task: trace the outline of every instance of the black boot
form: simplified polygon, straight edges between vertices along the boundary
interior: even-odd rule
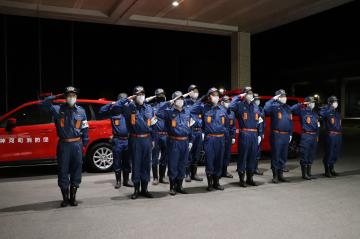
[[[131,196],[131,199],[137,199],[139,195],[140,186],[140,182],[138,182],[134,184],[134,192]]]
[[[166,179],[165,174],[166,170],[166,166],[161,166],[160,164],[159,169],[159,183],[165,184],[169,184],[169,183]]]
[[[211,174],[207,174],[207,178],[208,184],[207,191],[213,191],[213,178]]]
[[[258,159],[257,159],[255,172],[253,173],[256,175],[263,175],[263,171],[262,173],[258,168]]]
[[[196,165],[192,165],[191,168],[191,180],[198,181],[203,181],[203,178],[200,178],[197,174],[197,167]]]
[[[332,176],[331,171],[330,173],[330,169],[328,165],[324,165],[325,173],[325,177],[331,178]]]
[[[213,188],[217,190],[222,190],[220,191],[224,190],[224,187],[220,185],[219,181],[220,177],[214,175],[213,178]]]
[[[184,189],[182,185],[183,183],[183,179],[180,179],[176,180],[176,191],[179,193],[184,194],[188,194]]]
[[[185,182],[191,182],[190,169],[190,167],[186,167],[186,172],[185,170],[186,173]]]
[[[134,187],[134,186],[131,180],[129,180],[129,172],[123,172],[123,186],[128,187]]]
[[[70,198],[69,202],[71,206],[78,206],[78,202],[76,200],[77,187],[73,186],[71,186],[70,189]]]
[[[339,176],[339,174],[335,172],[334,167],[334,165],[330,165],[329,167],[330,171],[330,174],[335,177],[335,176]]]
[[[67,188],[65,189],[61,189],[62,197],[63,197],[63,201],[61,203],[61,207],[65,207],[68,206],[69,202],[69,189]]]
[[[222,177],[229,178],[233,178],[233,175],[228,172],[227,170],[227,166],[224,166],[223,169],[222,173]]]
[[[240,172],[238,173],[239,177],[239,183],[240,187],[247,187],[246,183],[245,182],[245,173],[244,172]]]
[[[154,166],[152,166],[153,180],[152,184],[154,185],[158,185],[159,184],[158,175],[158,166],[156,165]]]
[[[310,180],[311,179],[307,174],[307,165],[301,165],[302,178],[306,180]]]
[[[117,171],[119,172],[115,172],[116,181],[116,185],[114,187],[115,189],[119,189],[121,186],[121,171]]]
[[[141,182],[141,195],[147,198],[153,198],[153,196],[148,190],[148,182]]]
[[[259,186],[254,182],[253,177],[254,174],[253,173],[248,171],[247,174],[246,184],[252,186]]]
[[[311,170],[312,165],[311,164],[307,164],[309,165],[306,165],[306,169],[308,177],[311,179],[316,179],[316,177],[312,175]]]
[[[175,189],[176,187],[175,180],[170,179],[170,195],[175,196],[176,194],[176,190]]]
[[[279,182],[278,175],[278,174],[277,170],[273,168],[272,170],[273,176],[272,182],[276,184]]]
[[[284,172],[281,168],[278,172],[278,178],[280,182],[290,182],[288,179],[284,178],[283,173]]]

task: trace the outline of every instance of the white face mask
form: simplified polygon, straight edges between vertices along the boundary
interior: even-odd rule
[[[332,106],[335,110],[338,106],[338,102],[333,102],[332,105]]]
[[[282,104],[286,104],[287,100],[287,97],[283,97],[285,96],[279,98],[279,102],[284,103]]]
[[[254,101],[257,106],[261,105],[260,104],[260,100],[256,100]]]
[[[251,102],[253,99],[253,94],[247,94],[245,97],[245,98],[247,102]]]
[[[183,99],[179,99],[175,101],[174,104],[176,108],[181,109],[182,108],[184,104],[184,100]]]
[[[228,109],[230,105],[230,103],[226,102],[224,102],[223,105],[226,109]]]
[[[74,106],[76,102],[77,98],[75,97],[68,97],[67,96],[66,101],[69,106]]]
[[[139,105],[143,105],[145,100],[145,95],[138,95],[140,96],[136,96],[135,102]]]
[[[210,99],[211,97],[211,102],[215,105],[217,105],[219,100],[219,96],[211,96]]]
[[[195,100],[198,98],[199,94],[198,92],[191,92],[190,95],[191,98]]]
[[[315,105],[314,101],[313,103],[310,103],[309,102],[308,107],[310,110],[314,109]]]

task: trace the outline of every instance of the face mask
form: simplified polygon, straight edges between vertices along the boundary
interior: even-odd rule
[[[227,110],[229,107],[230,103],[223,103],[223,105]]]
[[[309,102],[308,107],[310,110],[314,109],[315,105],[315,103],[310,103]]]
[[[179,99],[175,101],[174,105],[179,109],[181,109],[182,108],[184,104],[184,100],[183,99]]]
[[[215,105],[217,105],[219,100],[219,96],[211,96],[211,102]]]
[[[66,100],[67,104],[71,106],[75,106],[73,105],[75,104],[77,99],[75,98],[77,97],[67,97]]]
[[[260,100],[256,100],[254,101],[257,106],[261,105],[260,104]]]
[[[335,110],[338,106],[338,102],[333,102],[332,105],[332,106]]]
[[[247,94],[245,97],[245,99],[248,101],[246,102],[251,102],[253,99],[253,95],[251,94]]]
[[[192,92],[191,94],[190,92],[190,97],[195,100],[198,98],[199,94],[198,92]]]
[[[281,104],[286,104],[287,100],[287,97],[280,97],[279,100],[279,102],[283,103]]]
[[[138,105],[143,105],[145,100],[145,95],[140,95],[135,97],[137,98],[135,100]]]

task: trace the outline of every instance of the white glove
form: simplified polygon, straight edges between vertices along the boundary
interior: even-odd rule
[[[204,132],[203,134],[202,132],[202,140],[204,140],[205,136]]]
[[[232,144],[235,144],[235,138],[232,139]]]
[[[147,102],[149,102],[156,98],[156,96],[152,96],[147,98],[144,100]]]
[[[290,136],[289,144],[291,142],[292,138],[292,136]]]
[[[274,100],[278,100],[281,95],[281,94],[277,95],[273,97]]]
[[[243,93],[239,95],[241,99],[242,98],[245,97],[246,93]]]
[[[189,143],[189,147],[188,145],[189,149],[189,151],[190,151],[193,145],[192,143]]]
[[[258,144],[259,146],[262,140],[262,137],[260,136],[258,136]]]
[[[158,120],[157,117],[153,117],[151,120],[151,125],[155,125],[156,124]]]
[[[263,121],[264,123],[264,121],[262,117],[259,117],[258,124],[261,124]]]
[[[190,118],[189,126],[191,126],[189,127],[193,126],[196,121],[192,118]]]

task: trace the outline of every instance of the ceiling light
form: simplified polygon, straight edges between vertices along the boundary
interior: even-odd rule
[[[179,6],[179,2],[177,1],[173,1],[172,4],[172,6],[176,7]]]

